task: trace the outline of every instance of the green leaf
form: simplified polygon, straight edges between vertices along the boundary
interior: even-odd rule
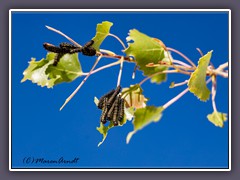
[[[50,79],[57,79],[54,85],[64,82],[71,82],[77,78],[77,77],[81,76],[82,72],[81,66],[79,61],[78,58],[78,54],[76,53],[74,54],[65,54],[60,60],[57,66],[49,65],[49,66],[46,71],[46,74],[48,74]],[[50,58],[49,60],[51,61]]]
[[[129,143],[129,142],[132,137],[137,131],[142,129],[146,126],[152,122],[157,122],[161,119],[162,115],[163,107],[159,106],[161,107],[149,106],[144,107],[146,108],[141,108],[136,110],[134,114],[135,118],[133,121],[134,129],[133,131],[128,133],[126,140],[127,143]]]
[[[70,82],[77,78],[77,77],[81,76],[82,70],[81,71],[81,66],[78,60],[78,55],[76,54],[65,54],[60,60],[57,66],[52,65],[54,60],[55,54],[56,53],[48,53],[45,59],[44,58],[37,62],[35,58],[31,59],[27,68],[23,73],[24,76],[21,82],[26,82],[24,81],[29,80],[38,85],[42,87],[47,86],[45,87],[51,88],[55,85],[64,82]]]
[[[189,91],[193,93],[196,96],[202,101],[204,101],[208,100],[210,95],[210,91],[207,87],[206,82],[206,73],[208,65],[210,61],[212,54],[212,50],[205,55],[199,59],[197,68],[196,69],[191,75],[191,76],[188,83],[189,89]]]
[[[104,40],[108,35],[110,31],[110,29],[113,24],[114,23],[112,23],[108,21],[103,21],[102,23],[98,24],[97,23],[96,33],[95,37],[92,39],[94,42],[95,43],[91,46],[93,47],[97,50],[99,50],[100,46]]]
[[[162,61],[165,57],[164,51],[164,47],[155,39],[148,36],[142,33],[135,29],[131,30],[130,29],[129,35],[127,38],[128,43],[128,47],[129,48],[125,49],[125,53],[129,56],[133,56],[136,60],[136,64],[138,65],[140,70],[142,70],[145,76],[149,76],[157,72],[160,72],[166,70],[167,68],[166,66],[152,67],[146,67],[147,64],[152,63],[156,64],[160,61]],[[151,82],[161,83],[161,82],[166,80],[166,74],[157,74],[151,78]],[[134,42],[131,43],[132,39]]]
[[[211,114],[208,114],[207,116],[208,120],[216,126],[221,127],[225,126],[224,125],[224,123],[227,119],[227,114],[215,111]]]
[[[126,105],[128,107],[132,107],[138,109],[138,108],[142,108],[146,106],[146,103],[148,99],[144,97],[142,88],[138,85],[140,84],[135,84],[137,85],[130,85],[130,87],[128,88],[124,88],[123,87],[122,92],[121,94],[124,99],[125,99]]]
[[[101,126],[96,128],[103,137],[101,142],[98,143],[98,147],[104,142],[108,134],[108,131],[113,128],[118,128],[116,127],[123,126],[125,123],[126,125],[127,120],[125,115],[123,119],[121,122],[120,122],[118,126],[114,126],[112,121],[110,122],[108,126],[104,126],[101,122],[100,125]]]

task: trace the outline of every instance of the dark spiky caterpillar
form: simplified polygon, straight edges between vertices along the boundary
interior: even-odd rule
[[[120,99],[119,105],[118,108],[119,106],[118,115],[118,121],[122,121],[124,117],[124,104],[125,100],[124,99]]]
[[[117,102],[112,105],[114,107],[113,114],[113,118],[112,119],[114,126],[118,126],[118,116],[119,112],[118,114],[119,110],[119,106],[120,98],[121,97],[117,96],[115,101]]]
[[[119,85],[116,89],[115,91],[109,99],[107,103],[107,107],[110,108],[112,105],[115,99],[121,90],[121,86]]]
[[[107,114],[107,118],[110,122],[113,118],[113,114],[115,105],[116,104],[118,103],[118,98],[116,98],[113,104],[109,110]]]
[[[43,46],[46,50],[52,52],[56,53],[54,60],[53,66],[57,66],[58,62],[59,62],[61,57],[65,54],[69,53],[70,54],[82,52],[83,55],[92,56],[94,56],[96,54],[96,50],[92,47],[91,47],[94,43],[93,39],[92,41],[91,39],[90,41],[86,43],[83,47],[78,47],[72,44],[64,42],[59,45],[59,47],[56,46],[49,43],[44,43]]]
[[[95,41],[91,40],[85,44],[82,49],[82,54],[88,56],[92,56],[96,55],[96,49],[91,46],[95,43],[93,42]]]
[[[108,93],[104,95],[99,99],[98,108],[101,109],[103,108],[104,98],[110,99],[108,98],[116,91],[114,89],[108,92]]]
[[[102,113],[100,119],[100,120],[104,125],[107,121],[106,122],[106,117],[108,110],[108,109],[106,105],[107,101],[107,100],[106,96],[103,101],[103,108]]]

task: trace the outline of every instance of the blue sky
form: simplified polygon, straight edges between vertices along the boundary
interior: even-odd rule
[[[228,168],[228,121],[223,129],[216,127],[207,120],[206,115],[212,113],[212,105],[210,100],[205,103],[199,101],[193,94],[188,93],[166,110],[158,123],[153,123],[134,135],[129,144],[126,144],[126,136],[133,128],[131,121],[122,127],[115,128],[109,131],[108,137],[100,147],[96,147],[102,137],[96,129],[99,124],[99,119],[101,111],[97,109],[93,101],[94,96],[100,97],[116,86],[119,67],[111,67],[91,76],[78,93],[60,113],[59,108],[65,100],[84,78],[77,79],[73,82],[58,85],[52,89],[42,88],[30,82],[20,83],[23,76],[23,72],[27,67],[32,56],[39,60],[47,55],[42,45],[45,41],[56,45],[62,42],[68,42],[65,38],[45,28],[46,25],[59,29],[79,43],[83,44],[91,39],[96,33],[96,24],[106,20],[114,23],[110,33],[115,34],[125,42],[129,30],[134,28],[152,37],[160,38],[169,47],[177,49],[186,55],[196,63],[200,56],[195,48],[199,48],[205,53],[213,49],[212,61],[215,67],[228,61],[228,12],[195,12],[167,12],[163,13],[149,12],[141,13],[87,12],[83,13],[71,12],[13,12],[12,17],[12,164],[13,168],[45,167],[103,168],[184,168]],[[159,85],[148,82],[143,84],[144,95],[150,99],[148,104],[159,106],[164,104],[187,87],[184,86],[172,89],[168,88],[172,81],[179,82],[186,80],[186,75],[174,75],[170,74],[167,81]],[[218,76],[216,101],[218,110],[228,114],[228,80]],[[43,158],[53,160],[63,157],[70,160],[79,157],[79,163],[71,165],[27,164],[22,162],[25,157]],[[135,64],[125,63],[121,83],[122,87],[129,87],[129,85],[138,83],[143,79],[142,72],[138,71],[134,80],[130,79]],[[122,54],[122,47],[114,38],[108,37],[100,48],[111,50],[118,54]],[[86,57],[79,54],[79,58],[84,72],[88,72],[96,59],[92,57]],[[99,63],[98,67],[114,61],[110,59],[104,59]],[[173,53],[175,59],[183,60],[177,55]]]

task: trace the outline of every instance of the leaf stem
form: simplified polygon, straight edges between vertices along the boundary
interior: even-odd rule
[[[60,31],[56,29],[46,25],[46,28],[59,34],[63,36],[74,44],[79,47],[83,47],[81,45],[76,42],[71,38],[65,34]]]
[[[110,58],[121,59],[122,56],[120,55],[112,55],[106,54],[102,54],[102,57]],[[126,57],[125,55],[124,60],[124,61],[131,62],[135,63],[135,60],[130,57]]]
[[[142,80],[139,84],[140,86],[146,81],[156,75],[160,74],[173,73],[178,73],[178,71],[176,70],[166,70],[164,71],[158,72],[151,75]]]
[[[119,59],[118,61],[111,63],[107,65],[101,67],[93,71],[92,72],[91,74],[97,73],[97,72],[110,67],[120,64],[121,62]],[[89,73],[83,73],[82,74],[86,75]]]
[[[179,99],[185,94],[189,91],[189,88],[187,88],[180,93],[165,104],[162,106],[165,110],[167,108]],[[210,78],[206,81],[207,85],[211,80],[211,78]]]
[[[187,80],[183,81],[184,82],[173,84],[175,85],[170,88],[172,88],[184,85],[188,83],[188,80]]]
[[[216,89],[217,85],[216,81],[216,77],[214,74],[212,77],[212,104],[214,112],[217,112],[216,103],[215,103]]]
[[[194,67],[196,68],[196,65],[185,55],[179,51],[170,47],[165,48],[169,51],[170,51],[174,52],[178,54],[186,60]]]
[[[120,60],[120,68],[118,77],[117,86],[119,86],[121,81],[122,72],[123,66],[124,57],[123,56]]]
[[[114,37],[115,38],[120,42],[124,49],[126,49],[126,47],[122,41],[119,37],[113,34],[109,33],[108,35]]]
[[[79,90],[86,81],[88,78],[92,73],[92,72],[102,57],[103,56],[99,56],[96,60],[89,73],[88,74],[79,85],[74,91],[65,101],[63,105],[61,106],[60,111],[64,108],[66,104],[70,101]]]
[[[181,61],[172,59],[172,62],[186,67],[189,68],[193,68],[191,66]]]
[[[204,56],[203,53],[200,48],[196,48],[200,55],[203,56]]]

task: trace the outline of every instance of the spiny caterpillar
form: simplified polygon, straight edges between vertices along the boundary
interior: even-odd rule
[[[98,107],[100,109],[104,108],[103,107],[104,98],[108,98],[107,99],[116,91],[114,89],[112,90],[106,94],[102,96],[99,100]]]
[[[98,108],[103,110],[102,111],[101,117],[100,120],[104,125],[107,121],[112,121],[114,126],[118,126],[120,120],[121,121],[122,121],[124,117],[124,99],[121,98],[119,94],[121,90],[121,88],[119,85],[115,90],[111,90],[111,91],[104,95],[99,99]]]
[[[94,56],[96,54],[96,50],[92,47],[91,47],[94,43],[93,39],[92,41],[91,39],[90,41],[86,43],[83,47],[78,47],[72,44],[66,43],[65,42],[60,44],[59,47],[53,45],[49,43],[44,43],[43,46],[46,50],[52,52],[56,53],[54,60],[53,66],[57,66],[58,62],[59,62],[61,57],[65,54],[69,53],[70,54],[82,52],[83,55],[90,56]]]

